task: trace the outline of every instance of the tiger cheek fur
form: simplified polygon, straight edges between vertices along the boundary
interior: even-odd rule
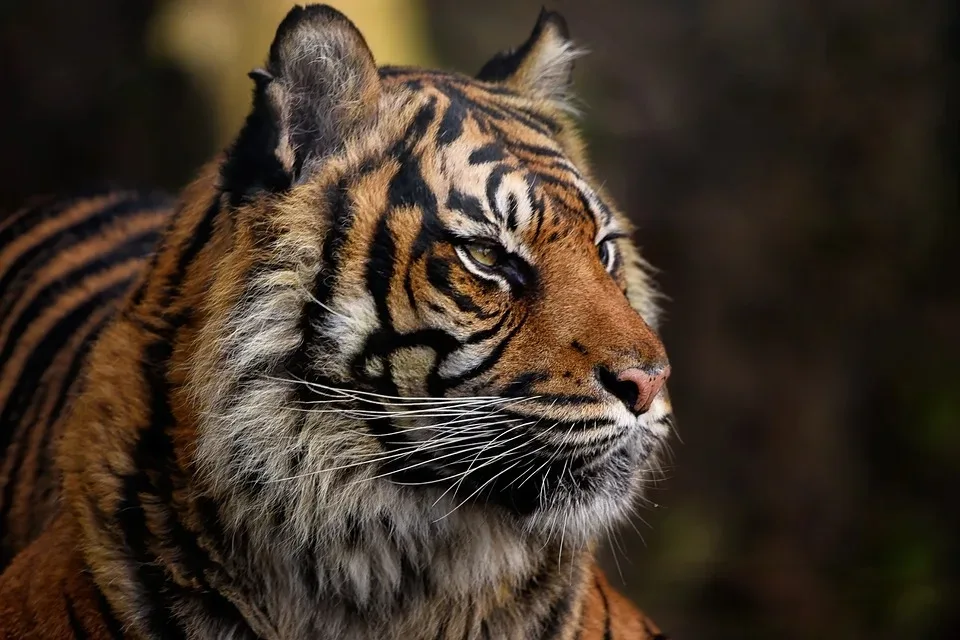
[[[592,559],[598,537],[626,515],[671,428],[667,356],[656,332],[656,297],[623,217],[593,184],[569,109],[569,76],[576,53],[558,14],[543,12],[528,42],[491,60],[476,77],[420,69],[378,68],[361,35],[346,18],[328,6],[295,7],[279,27],[265,68],[254,71],[253,109],[234,145],[183,193],[158,246],[90,351],[82,387],[62,428],[63,509],[0,578],[0,636],[69,637],[59,632],[173,638],[475,638],[614,639],[663,637],[653,623],[610,588]],[[62,584],[64,594],[17,603],[38,580]],[[42,630],[29,626],[41,609],[59,610]],[[62,577],[75,566],[84,567],[82,584]]]

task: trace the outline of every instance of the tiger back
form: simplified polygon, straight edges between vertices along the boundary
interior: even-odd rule
[[[11,311],[0,328],[4,553],[13,558],[0,577],[0,638],[467,638],[620,640],[664,637],[652,622],[610,587],[593,558],[599,537],[627,515],[672,427],[666,352],[656,331],[656,295],[625,218],[593,183],[569,109],[570,69],[576,55],[561,17],[544,11],[527,43],[494,57],[476,77],[424,69],[377,68],[360,32],[337,10],[314,5],[294,8],[281,23],[264,69],[255,70],[253,110],[231,149],[205,167],[173,206],[161,198],[111,194],[19,212],[0,229],[0,304]]]

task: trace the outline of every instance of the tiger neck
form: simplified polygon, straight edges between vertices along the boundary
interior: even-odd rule
[[[386,523],[365,527],[353,540],[335,539],[295,549],[276,544],[269,552],[259,543],[247,547],[264,549],[259,556],[250,550],[230,562],[262,588],[255,596],[257,606],[272,628],[262,635],[280,638],[431,638],[484,638],[525,639],[535,637],[563,639],[576,625],[584,585],[590,570],[590,555],[582,551],[562,551],[556,544],[519,546],[520,541],[498,538],[498,531],[468,517],[438,532],[432,541],[422,540],[401,550],[396,539],[411,532],[400,532]]]

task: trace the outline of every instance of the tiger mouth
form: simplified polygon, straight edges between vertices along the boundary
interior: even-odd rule
[[[505,411],[511,422],[494,436],[468,438],[458,443],[469,455],[452,455],[439,448],[418,451],[390,460],[381,471],[396,484],[418,486],[429,485],[461,501],[498,504],[516,513],[527,515],[556,505],[559,495],[588,497],[600,492],[612,482],[622,484],[634,470],[645,463],[658,447],[656,440],[641,427],[597,419],[561,421]],[[390,439],[386,446],[397,446],[399,441]],[[432,439],[428,436],[423,441],[429,448]]]
[[[527,515],[587,503],[601,495],[629,495],[631,478],[657,450],[661,439],[642,420],[626,423],[608,419],[579,417],[572,408],[563,415],[550,416],[529,410],[540,407],[524,398],[485,396],[466,398],[403,397],[309,382],[306,397],[313,398],[309,411],[335,412],[363,424],[362,432],[377,442],[380,448],[371,476],[399,485],[433,489],[458,505],[466,502],[499,505],[516,514]]]

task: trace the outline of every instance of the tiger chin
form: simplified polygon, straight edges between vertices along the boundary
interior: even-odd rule
[[[294,7],[279,26],[265,66],[252,72],[254,106],[233,145],[202,172],[165,214],[157,248],[142,253],[136,275],[114,295],[116,310],[93,340],[64,419],[51,421],[60,441],[56,465],[63,478],[58,507],[25,516],[43,524],[39,536],[4,541],[18,552],[0,579],[0,637],[528,639],[665,638],[651,621],[609,586],[593,560],[597,539],[627,516],[672,428],[672,414],[665,384],[671,368],[657,330],[656,294],[624,217],[592,179],[575,125],[569,82],[578,53],[559,14],[543,11],[526,43],[492,58],[475,77],[416,68],[378,67],[360,32],[345,16],[327,6]],[[74,204],[54,215],[78,215]]]

